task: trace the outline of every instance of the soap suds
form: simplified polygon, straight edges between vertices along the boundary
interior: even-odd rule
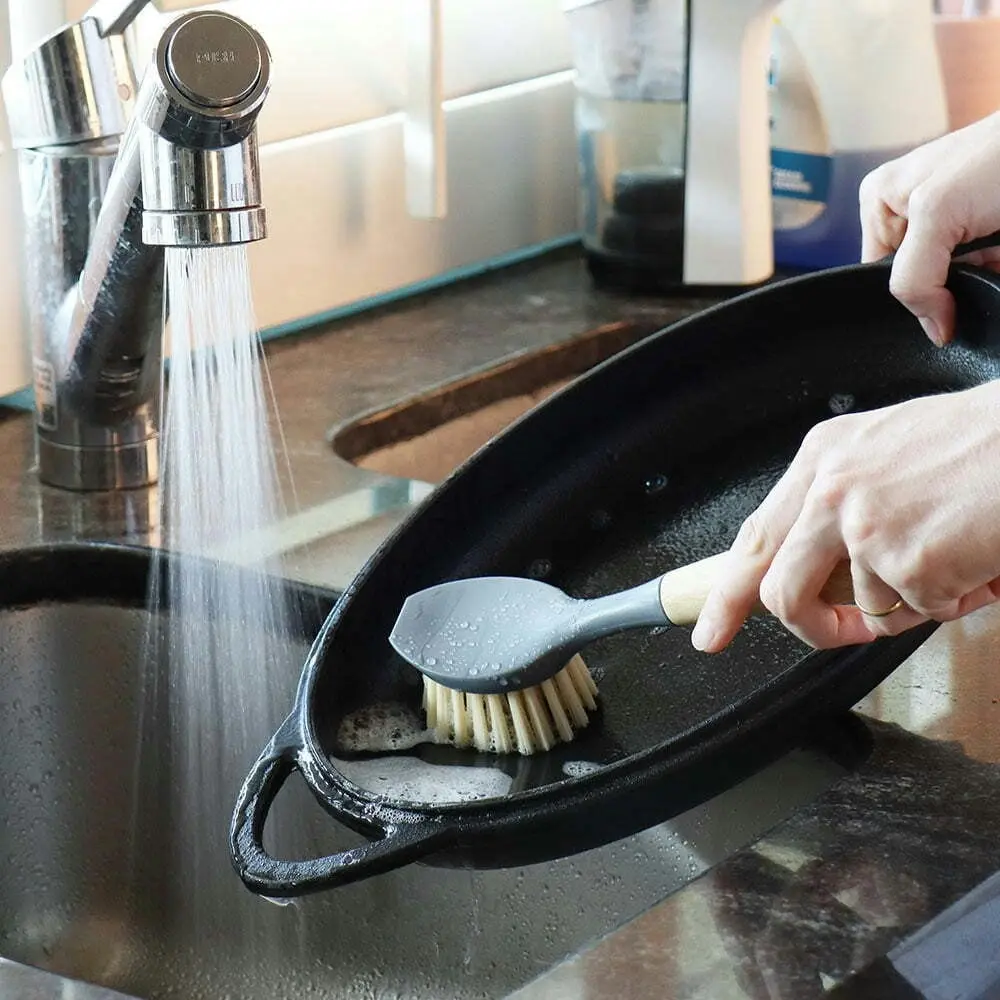
[[[602,765],[595,762],[585,761],[565,761],[562,766],[562,770],[565,775],[570,778],[577,778],[586,776],[601,770]]]
[[[425,727],[421,713],[402,703],[386,703],[368,706],[344,717],[339,727],[335,743],[338,750],[346,754],[381,753],[387,755],[374,758],[345,760],[335,756],[330,757],[332,765],[353,783],[375,794],[396,800],[420,803],[457,803],[504,796],[509,793],[513,778],[497,768],[478,766],[447,766],[429,763],[413,756],[398,753],[425,743],[436,743],[435,733]]]
[[[426,728],[419,714],[409,706],[399,703],[385,703],[365,707],[344,717],[339,726],[335,743],[340,750],[350,753],[397,751],[411,749],[422,743],[435,743],[434,734]]]
[[[416,757],[401,755],[349,761],[333,758],[331,763],[348,779],[364,789],[397,801],[440,804],[464,802],[503,797],[509,794],[513,778],[497,768],[485,767],[442,766],[428,763]]]

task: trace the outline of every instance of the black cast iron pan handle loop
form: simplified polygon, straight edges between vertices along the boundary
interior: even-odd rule
[[[276,898],[298,896],[342,885],[401,867],[433,852],[448,840],[451,832],[446,826],[431,820],[389,823],[373,817],[370,826],[375,839],[360,847],[316,859],[289,861],[272,858],[262,844],[263,831],[269,810],[279,790],[293,771],[299,768],[296,756],[297,747],[281,743],[276,736],[257,760],[241,788],[230,828],[230,847],[232,862],[244,884],[255,893]]]

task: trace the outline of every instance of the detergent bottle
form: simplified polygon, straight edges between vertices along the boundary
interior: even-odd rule
[[[947,131],[947,105],[934,31],[932,4],[927,0],[784,0],[773,13],[768,73],[775,264],[782,268],[806,270],[855,262],[860,258],[861,240],[858,194],[861,179],[872,169]]]

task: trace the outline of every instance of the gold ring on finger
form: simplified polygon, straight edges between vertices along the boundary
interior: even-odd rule
[[[901,609],[904,605],[904,600],[900,597],[889,607],[885,610],[877,611],[866,609],[855,598],[855,606],[866,616],[874,618],[881,618],[886,617]]]

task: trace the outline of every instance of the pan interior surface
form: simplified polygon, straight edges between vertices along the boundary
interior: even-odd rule
[[[558,783],[577,782],[683,740],[715,720],[737,726],[743,710],[802,675],[815,655],[773,619],[752,619],[727,651],[709,658],[690,647],[690,629],[664,628],[627,633],[598,641],[582,652],[599,686],[600,709],[573,742],[531,757],[499,756],[421,742],[421,676],[392,652],[386,639],[405,596],[428,585],[479,574],[537,577],[579,597],[593,597],[627,588],[728,547],[741,524],[780,476],[812,425],[837,415],[890,405],[913,397],[968,388],[996,375],[993,357],[962,343],[940,352],[924,340],[917,324],[869,280],[851,303],[832,281],[811,300],[798,294],[778,318],[739,304],[714,349],[687,329],[669,346],[671,331],[602,366],[525,418],[448,481],[427,512],[407,526],[355,592],[317,678],[311,707],[313,730],[335,769],[360,787],[393,802],[442,805],[534,795]],[[773,322],[784,331],[770,342],[764,335]]]

